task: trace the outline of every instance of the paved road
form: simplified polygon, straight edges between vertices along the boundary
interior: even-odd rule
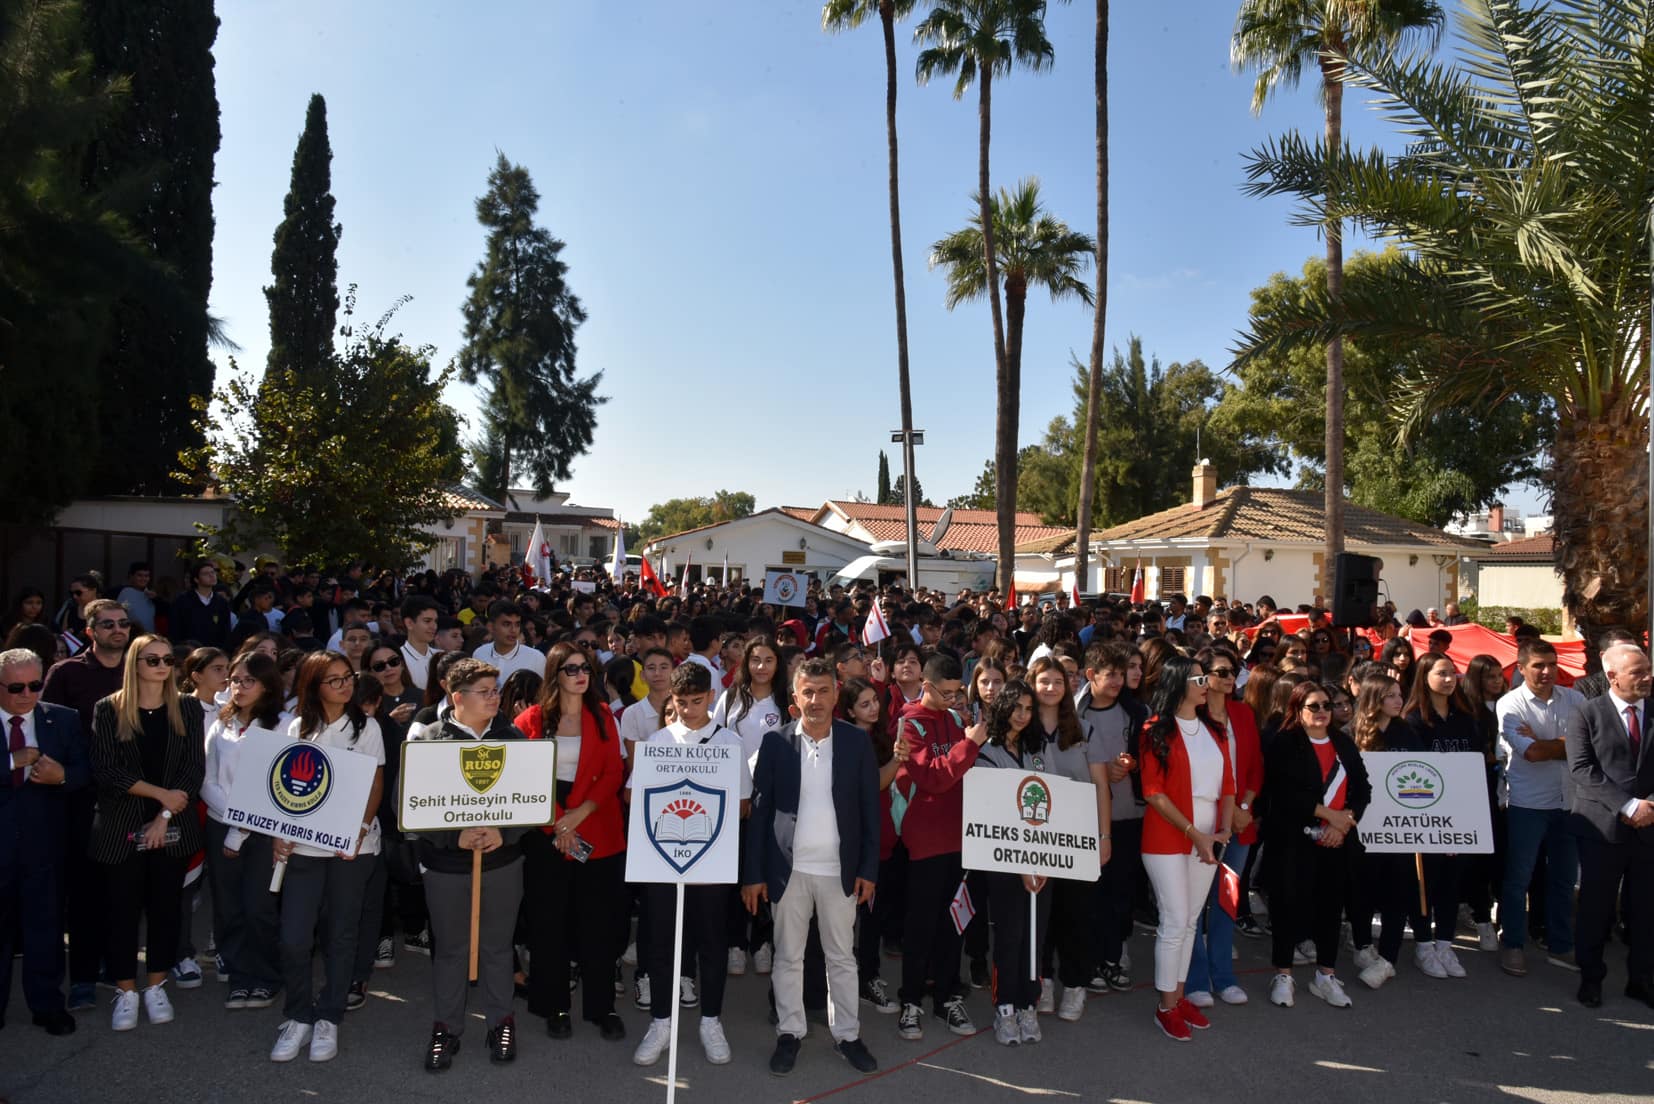
[[[1266,1004],[1264,942],[1242,940],[1243,983],[1254,997],[1250,1006],[1215,1010],[1212,1028],[1184,1045],[1166,1040],[1152,1021],[1153,997],[1144,985],[1136,992],[1094,997],[1077,1025],[1044,1017],[1042,1045],[1002,1049],[987,1032],[960,1040],[931,1019],[922,1043],[897,1039],[893,1017],[869,1013],[862,1034],[881,1063],[881,1073],[863,1080],[829,1050],[825,1026],[813,1023],[794,1075],[778,1080],[766,1072],[774,1031],[765,1021],[764,978],[731,978],[725,1020],[736,1060],[724,1068],[706,1065],[696,1038],[694,1012],[683,1018],[679,1098],[685,1101],[900,1101],[904,1104],[1017,1101],[1201,1102],[1226,1101],[1530,1101],[1572,1104],[1654,1100],[1654,1010],[1623,998],[1623,947],[1614,951],[1605,1007],[1589,1012],[1572,999],[1577,976],[1539,963],[1525,980],[1503,976],[1492,956],[1460,948],[1470,978],[1460,981],[1430,980],[1409,967],[1377,994],[1351,981],[1354,1009],[1334,1011],[1308,995],[1301,976],[1298,1006],[1288,1011]],[[107,1005],[81,1016],[81,1030],[57,1040],[30,1026],[19,991],[12,994],[8,1027],[0,1036],[0,1098],[20,1104],[111,1100],[280,1104],[460,1101],[482,1094],[501,1100],[663,1101],[666,1065],[640,1070],[629,1059],[646,1017],[623,1002],[630,1039],[608,1044],[582,1023],[572,1041],[552,1041],[526,1015],[519,1061],[496,1069],[487,1062],[481,1021],[469,1024],[464,1049],[449,1074],[430,1076],[419,1065],[428,1031],[427,959],[405,954],[394,969],[376,972],[368,1007],[346,1017],[340,1057],[330,1064],[268,1062],[278,1010],[225,1012],[222,986],[210,975],[201,989],[173,994],[178,1020],[117,1035],[109,1030]],[[1144,977],[1153,940],[1139,932],[1130,948]],[[969,1002],[978,1026],[989,1023],[988,999],[978,991]]]

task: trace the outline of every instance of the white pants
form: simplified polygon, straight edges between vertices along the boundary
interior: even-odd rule
[[[858,967],[854,951],[855,897],[844,893],[840,877],[804,874],[794,871],[780,900],[772,903],[775,954],[771,979],[776,1003],[778,1033],[803,1038],[807,1030],[803,997],[803,960],[811,916],[816,917],[826,964],[829,993],[829,1029],[835,1042],[859,1038]]]
[[[1143,854],[1142,860],[1155,893],[1159,917],[1155,949],[1155,988],[1161,992],[1173,992],[1185,981],[1192,956],[1194,938],[1201,910],[1204,906],[1217,868],[1202,863],[1191,845],[1190,851],[1182,854]],[[1192,821],[1197,830],[1210,831],[1215,825],[1215,803],[1197,800]]]

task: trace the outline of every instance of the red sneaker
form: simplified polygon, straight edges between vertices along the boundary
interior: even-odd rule
[[[1176,1041],[1189,1041],[1192,1036],[1192,1032],[1180,1013],[1178,1008],[1169,1009],[1157,1008],[1155,1014],[1156,1021],[1162,1031],[1170,1038]]]
[[[1203,1029],[1210,1027],[1210,1021],[1206,1018],[1201,1010],[1191,1003],[1188,999],[1184,998],[1177,1005],[1175,1011],[1190,1028]]]

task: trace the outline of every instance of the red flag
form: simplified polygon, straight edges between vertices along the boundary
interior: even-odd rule
[[[1006,609],[1013,611],[1017,609],[1018,599],[1014,578],[1010,583],[1006,601]]]
[[[958,933],[963,934],[976,912],[972,898],[966,881],[962,880],[954,896],[950,902],[949,911],[950,918]]]
[[[640,562],[640,583],[657,597],[666,597],[667,591],[648,561],[647,556],[642,556]]]
[[[1081,592],[1077,581],[1072,585],[1071,602],[1072,608],[1078,610],[1082,604],[1081,599]]]
[[[1240,908],[1240,883],[1238,873],[1221,862],[1218,871],[1218,900],[1225,913],[1232,919],[1238,919]]]
[[[1144,575],[1140,558],[1139,560],[1132,581],[1130,593],[1130,601],[1134,604],[1139,604],[1144,602],[1146,598],[1146,591]]]

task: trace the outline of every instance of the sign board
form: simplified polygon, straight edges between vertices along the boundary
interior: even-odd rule
[[[809,578],[803,573],[766,570],[763,603],[781,606],[803,606]]]
[[[510,740],[493,743],[464,740],[409,740],[402,745],[399,780],[398,825],[403,832],[457,830],[469,827],[542,826],[553,821],[556,740]]]
[[[291,739],[283,733],[261,730],[246,737],[241,744],[235,777],[227,800],[226,821],[230,826],[320,848],[354,854],[378,763],[373,757],[350,750]]]
[[[587,580],[575,579],[570,582],[571,589],[576,593],[595,594],[596,590],[596,583],[592,580]]]
[[[1050,774],[1010,769],[987,768],[970,770],[965,775],[962,864],[966,868],[1095,882],[1100,873],[1096,793],[1093,785]]]
[[[803,566],[806,562],[807,558],[805,552],[801,550],[783,550],[781,557],[783,565],[790,566]]]
[[[1484,758],[1475,752],[1448,753],[1364,752],[1363,757],[1374,794],[1357,827],[1365,850],[1376,853],[1490,853],[1494,851]]]
[[[635,746],[625,880],[636,883],[724,884],[737,881],[742,754],[740,745],[708,744],[639,743]]]

